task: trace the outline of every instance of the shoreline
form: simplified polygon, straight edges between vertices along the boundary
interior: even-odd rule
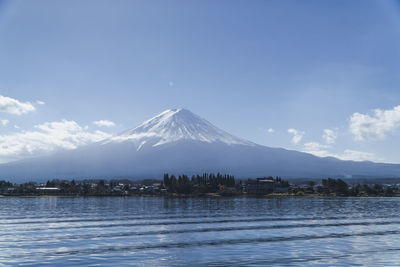
[[[248,194],[238,195],[225,196],[217,194],[209,193],[211,194],[197,195],[178,195],[180,194],[172,195],[157,195],[153,194],[131,195],[61,195],[50,195],[52,194],[44,195],[0,195],[0,198],[10,198],[14,197],[21,198],[35,198],[44,197],[48,198],[52,197],[71,198],[106,198],[110,197],[115,198],[138,198],[142,197],[147,198],[163,198],[167,199],[184,198],[242,198],[272,198],[276,199],[281,198],[396,198],[400,197],[400,195],[385,196],[383,195],[369,196],[365,195],[361,196],[339,196],[331,195],[309,194],[300,195],[292,194],[278,194],[256,195],[252,195]]]

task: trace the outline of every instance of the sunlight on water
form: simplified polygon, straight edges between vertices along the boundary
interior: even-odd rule
[[[400,198],[290,198],[280,199],[252,198],[195,198],[175,199],[153,198],[88,198],[44,197],[40,198],[1,198],[0,243],[0,266],[32,265],[41,266],[51,265],[66,266],[96,265],[109,266],[139,265],[144,266],[210,265],[297,266],[320,266],[325,265],[348,266],[394,266],[400,264],[400,213]]]

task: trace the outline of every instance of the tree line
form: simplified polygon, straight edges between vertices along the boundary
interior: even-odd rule
[[[369,186],[368,184],[349,186],[346,182],[341,179],[335,179],[329,178],[322,180],[322,187],[317,189],[317,193],[329,194],[333,194],[341,196],[363,196],[361,195],[370,196],[393,196],[395,193],[391,187],[384,187],[378,184],[373,184],[375,185]]]
[[[186,175],[179,175],[177,178],[175,175],[171,175],[171,176],[167,173],[164,174],[163,184],[167,191],[171,193],[188,194],[195,192],[202,193],[214,193],[226,187],[235,187],[236,184],[234,176],[227,174],[223,174],[219,173],[215,174],[213,173],[205,173],[202,175],[194,175],[190,178]]]

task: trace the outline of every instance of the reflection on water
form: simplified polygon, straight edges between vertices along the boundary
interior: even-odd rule
[[[278,199],[254,198],[184,198],[180,199],[148,198],[86,198],[42,197],[38,198],[0,198],[0,266],[31,265],[43,266],[50,265],[69,266],[74,265],[131,266],[223,265],[237,266],[241,265],[312,266],[333,265],[338,266],[399,266],[400,259],[400,198],[282,198]]]

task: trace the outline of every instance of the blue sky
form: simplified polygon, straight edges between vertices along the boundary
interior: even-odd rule
[[[367,160],[399,163],[400,131],[400,3],[396,1],[263,1],[182,1],[40,1],[0,1],[0,96],[0,163],[60,148],[74,148],[132,127],[166,109],[184,107],[205,118],[217,126],[233,134],[263,145],[306,151],[322,156],[337,156],[344,159]]]

